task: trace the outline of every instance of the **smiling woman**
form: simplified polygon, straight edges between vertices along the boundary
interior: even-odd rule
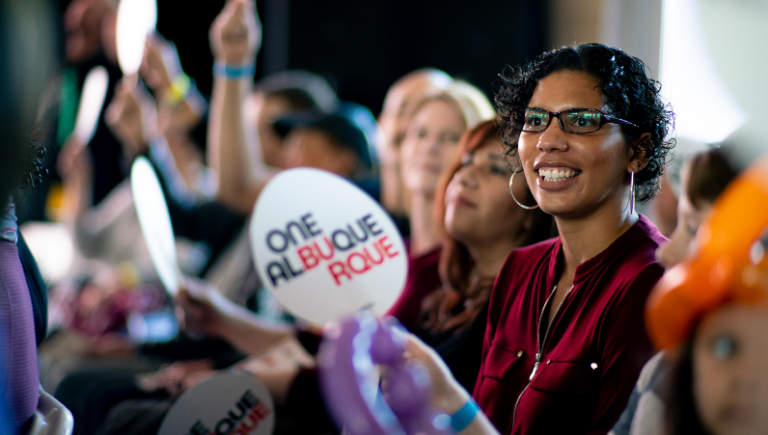
[[[672,115],[659,100],[657,83],[646,76],[643,62],[617,49],[597,44],[586,44],[545,53],[523,68],[502,76],[504,83],[496,99],[505,143],[515,166],[521,168],[538,206],[556,220],[561,237],[512,252],[499,276],[491,296],[481,371],[473,395],[496,428],[503,433],[606,433],[621,412],[643,363],[654,353],[642,324],[642,310],[646,297],[662,273],[653,252],[664,239],[647,219],[634,213],[633,199],[646,200],[655,195],[667,152],[673,144],[664,141]]]
[[[597,44],[585,44],[544,53],[529,64],[502,77],[504,82],[496,98],[503,138],[514,166],[524,171],[529,188],[541,210],[554,217],[560,237],[512,251],[497,278],[490,296],[480,371],[472,394],[485,415],[472,413],[471,422],[462,421],[462,434],[517,434],[540,433],[603,434],[609,431],[623,409],[643,364],[655,352],[643,325],[643,306],[663,270],[654,257],[655,249],[665,240],[652,223],[632,210],[631,197],[646,200],[655,194],[670,143],[663,141],[672,115],[660,101],[657,83],[646,76],[644,63],[620,50]],[[464,415],[460,410],[474,409],[464,393],[429,352],[412,339],[411,353],[427,364],[433,374],[435,400],[447,413]]]

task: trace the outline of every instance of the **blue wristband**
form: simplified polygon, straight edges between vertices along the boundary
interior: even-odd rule
[[[470,397],[466,404],[454,414],[451,417],[451,426],[454,432],[459,433],[469,426],[476,416],[479,409],[477,404]]]
[[[215,62],[213,68],[213,72],[214,76],[221,76],[232,79],[252,78],[255,72],[255,64],[247,64],[240,66],[235,66],[229,65],[223,62]]]

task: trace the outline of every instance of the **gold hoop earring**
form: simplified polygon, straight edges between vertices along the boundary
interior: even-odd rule
[[[519,206],[524,209],[529,210],[540,208],[538,204],[533,206],[527,206],[522,204],[516,199],[514,195],[513,190],[514,177],[517,173],[522,172],[522,168],[520,171],[514,172],[513,173],[510,179],[509,186],[509,191],[512,198],[518,206]]]
[[[635,188],[634,175],[634,171],[631,172],[630,181],[630,188],[631,192],[630,201],[630,215],[634,215],[635,205]]]

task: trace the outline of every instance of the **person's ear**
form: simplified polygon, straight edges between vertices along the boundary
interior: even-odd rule
[[[650,157],[649,152],[652,146],[650,133],[644,133],[630,144],[628,151],[629,163],[628,161],[627,171],[637,173],[643,170],[649,162]]]

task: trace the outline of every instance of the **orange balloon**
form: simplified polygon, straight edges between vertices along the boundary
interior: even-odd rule
[[[751,166],[729,185],[715,203],[713,210],[698,232],[697,239],[699,250],[692,258],[668,270],[655,287],[648,301],[646,311],[646,324],[650,338],[659,349],[673,349],[688,337],[695,322],[708,312],[724,303],[731,301],[754,303],[763,299],[766,288],[764,276],[768,276],[768,262],[752,265],[749,254],[752,246],[761,236],[768,225],[768,158],[763,158]],[[747,279],[750,275],[755,279]]]

